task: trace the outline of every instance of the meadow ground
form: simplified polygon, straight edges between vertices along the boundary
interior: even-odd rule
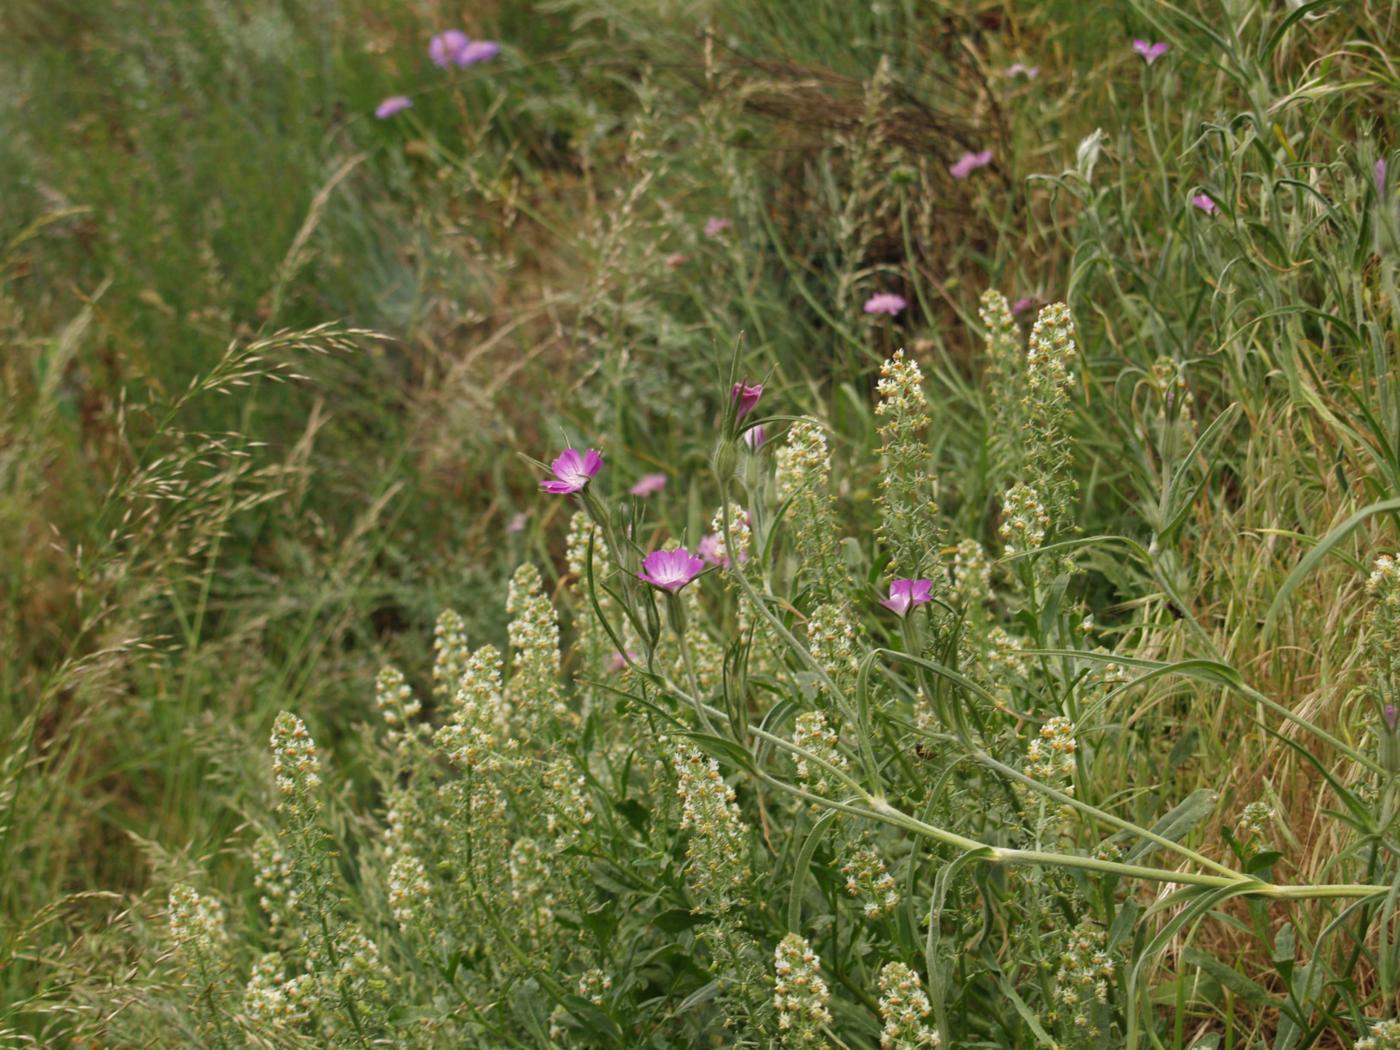
[[[1380,0],[1023,1],[560,0],[466,5],[388,0],[8,0],[0,19],[0,1042],[20,1046],[861,1046],[1250,1048],[1399,1047],[1400,745],[1394,696],[1400,572],[1390,559],[1399,504],[1400,9]],[[548,493],[548,463],[566,447],[602,450],[602,470]],[[649,552],[702,545],[705,574],[675,594],[636,575],[694,571]],[[750,412],[732,384],[763,385]]]

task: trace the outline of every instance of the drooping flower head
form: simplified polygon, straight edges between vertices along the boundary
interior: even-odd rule
[[[1208,195],[1204,193],[1197,193],[1191,197],[1191,204],[1206,214],[1214,214],[1217,209],[1215,201]]]
[[[906,615],[912,607],[930,602],[932,598],[932,581],[927,579],[896,579],[891,582],[888,598],[879,600],[881,604],[901,616]]]
[[[764,388],[762,384],[750,385],[744,382],[734,383],[731,392],[731,399],[737,403],[737,418],[741,419],[755,408],[762,396]]]
[[[428,52],[432,63],[444,69],[457,62],[459,54],[471,43],[469,38],[462,30],[451,29],[432,37],[429,42]]]
[[[949,169],[950,174],[957,179],[967,178],[972,172],[991,163],[994,155],[990,149],[981,151],[964,153]]]
[[[573,448],[567,448],[550,464],[555,478],[540,482],[540,487],[545,491],[556,494],[569,494],[582,491],[600,470],[603,463],[601,454],[590,448],[584,454]]]
[[[406,96],[399,95],[385,98],[375,109],[375,117],[381,120],[387,119],[413,106],[413,100]]]
[[[1170,49],[1165,42],[1150,42],[1140,38],[1133,40],[1132,49],[1141,56],[1149,66],[1165,54]]]
[[[693,555],[685,547],[674,550],[660,550],[651,552],[644,558],[642,571],[637,574],[641,580],[674,594],[694,580],[705,568],[705,561]]]
[[[743,439],[745,443],[752,452],[758,452],[762,447],[766,441],[766,430],[762,424],[750,428],[743,433]]]
[[[710,217],[705,223],[703,228],[706,236],[712,238],[716,238],[726,231],[733,225],[731,219],[720,217]]]
[[[633,495],[639,497],[647,497],[664,489],[667,483],[667,475],[663,473],[650,473],[642,476],[628,491]]]
[[[877,293],[865,301],[863,309],[866,314],[886,314],[892,317],[897,315],[907,307],[907,300],[898,294],[888,293]]]

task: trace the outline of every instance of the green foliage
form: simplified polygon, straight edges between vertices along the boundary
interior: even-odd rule
[[[1273,1047],[1391,1045],[1400,975],[1396,914],[1395,509],[1400,503],[1396,160],[1395,16],[1387,4],[1115,3],[646,3],[612,0],[486,5],[464,29],[505,44],[492,64],[443,72],[427,61],[422,13],[388,2],[14,2],[0,16],[0,532],[0,646],[0,1041],[23,1045]],[[539,493],[529,464],[564,444],[602,449],[607,465],[578,507]],[[635,579],[645,551],[704,541],[715,567],[673,599]],[[729,385],[763,381],[762,448],[732,434]],[[878,606],[893,577],[925,577],[934,600],[899,618]],[[898,291],[909,303],[896,317],[861,312],[870,294]],[[993,161],[962,179],[948,171],[962,153],[988,149]],[[382,122],[373,106],[403,91],[414,107]],[[654,470],[669,482],[646,500],[623,493]],[[1169,45],[1148,65],[1129,46],[1137,36]]]

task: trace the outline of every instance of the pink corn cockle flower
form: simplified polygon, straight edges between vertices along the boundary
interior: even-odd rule
[[[1386,158],[1379,158],[1376,162],[1374,168],[1374,174],[1376,189],[1378,194],[1382,194],[1385,192],[1388,169]]]
[[[990,164],[993,158],[992,150],[984,150],[975,153],[971,152],[963,154],[949,169],[950,174],[957,179],[967,178],[973,171]]]
[[[642,476],[628,491],[633,495],[639,497],[647,497],[664,489],[667,483],[667,475],[663,473],[650,473]]]
[[[680,269],[688,260],[688,256],[681,252],[674,252],[665,257],[665,264],[668,269],[674,271]]]
[[[720,555],[719,551],[722,545],[722,540],[718,533],[711,533],[703,536],[697,547],[697,554],[706,562],[713,565],[727,565],[729,559]]]
[[[896,579],[891,582],[889,596],[879,602],[902,617],[914,606],[932,601],[931,587],[932,581],[925,579]]]
[[[711,217],[706,222],[703,228],[705,235],[712,238],[716,238],[733,226],[730,219],[721,217]]]
[[[762,384],[749,385],[744,382],[734,383],[731,392],[731,400],[737,402],[737,418],[741,419],[754,409],[761,398],[764,388]]]
[[[453,28],[430,38],[428,49],[431,61],[442,69],[457,62],[459,54],[470,44],[470,38],[463,32]]]
[[[1217,211],[1217,206],[1213,199],[1208,195],[1204,193],[1198,193],[1191,197],[1191,204],[1206,214],[1213,214]]]
[[[897,315],[907,307],[907,300],[898,294],[890,293],[877,293],[868,298],[863,305],[863,311],[867,314],[886,314],[892,317]]]
[[[599,471],[603,464],[602,455],[590,448],[584,454],[573,448],[567,448],[550,464],[555,478],[540,482],[540,487],[545,491],[556,494],[570,494],[582,491]]]
[[[520,512],[512,516],[507,525],[507,532],[513,534],[524,531],[527,521],[526,513]]]
[[[743,433],[743,439],[748,448],[754,452],[758,452],[766,441],[766,431],[764,426],[761,424],[750,428]]]
[[[1141,56],[1149,66],[1169,51],[1168,45],[1164,42],[1150,42],[1141,38],[1133,40],[1132,49]]]
[[[1033,307],[1036,301],[1033,297],[1028,296],[1017,299],[1011,306],[1012,316],[1016,316]]]
[[[722,554],[723,538],[719,533],[711,533],[703,536],[697,547],[696,553],[707,563],[729,569],[731,561],[727,554]],[[747,551],[740,550],[740,562],[748,561],[748,555]]]
[[[454,58],[455,64],[461,67],[466,67],[492,59],[500,53],[500,44],[494,41],[469,41],[458,50]]]
[[[685,547],[672,550],[660,550],[649,553],[643,560],[643,569],[637,575],[642,581],[672,593],[677,592],[697,577],[705,568],[705,561],[691,554]]]
[[[381,120],[387,119],[413,106],[412,98],[400,95],[385,98],[376,108],[374,112],[376,117]]]
[[[607,666],[609,671],[614,672],[619,672],[623,670],[628,666],[629,662],[636,662],[638,658],[638,654],[628,649],[625,655],[620,651],[615,651],[609,659]]]
[[[1040,70],[1038,66],[1029,66],[1018,61],[1006,69],[1005,74],[1008,77],[1023,76],[1029,79],[1035,79],[1038,75]]]
[[[1400,709],[1399,711],[1394,703],[1385,705],[1384,712],[1384,720],[1390,731],[1394,733],[1400,725]]]

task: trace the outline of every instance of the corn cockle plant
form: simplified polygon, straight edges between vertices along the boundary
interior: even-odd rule
[[[610,502],[602,456],[570,448],[556,458],[542,497],[576,502],[557,604],[530,563],[518,569],[506,597],[507,647],[470,646],[459,616],[441,616],[429,704],[416,698],[413,674],[386,668],[376,683],[382,811],[348,820],[329,785],[330,765],[292,714],[274,726],[275,820],[259,847],[264,904],[245,945],[229,934],[213,899],[187,887],[172,893],[170,920],[194,1033],[225,1045],[374,1045],[391,1033],[397,1045],[612,1046],[1155,1047],[1171,1025],[1150,996],[1158,965],[1192,966],[1191,934],[1238,900],[1257,918],[1264,906],[1321,910],[1327,921],[1306,947],[1316,961],[1278,1003],[1292,1025],[1308,1027],[1334,943],[1370,953],[1379,974],[1394,974],[1394,716],[1386,642],[1395,572],[1383,558],[1373,581],[1377,748],[1359,749],[1248,686],[1236,671],[1211,659],[1163,661],[1123,651],[1150,628],[1129,618],[1106,634],[1067,598],[1083,539],[1043,552],[1041,538],[1071,538],[1074,497],[1064,433],[1073,410],[1074,326],[1063,304],[1040,311],[1023,361],[1003,299],[984,300],[993,382],[1021,384],[994,460],[1017,481],[979,527],[985,537],[1033,502],[1052,518],[1053,531],[1015,528],[996,562],[975,538],[942,545],[955,528],[935,505],[929,411],[918,364],[902,352],[887,362],[879,384],[879,529],[861,534],[833,482],[824,425],[813,419],[750,418],[775,395],[732,374],[705,484],[719,508],[706,537],[647,524],[636,501]],[[1331,749],[1353,772],[1333,784],[1356,832],[1329,883],[1291,883],[1258,814],[1224,854],[1201,835],[1218,799],[1201,790],[1144,815],[1095,775],[1137,696],[1171,679],[1221,690],[1256,709],[1270,730]],[[761,425],[769,443],[744,440]]]

